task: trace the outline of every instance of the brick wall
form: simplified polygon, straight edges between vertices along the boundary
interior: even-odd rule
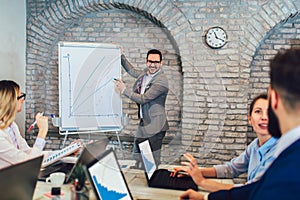
[[[26,88],[28,96],[26,103],[26,126],[29,126],[36,112],[42,110],[48,113],[58,114],[58,82],[57,45],[58,41],[106,42],[114,42],[122,45],[129,60],[139,68],[144,67],[144,62],[147,50],[151,48],[161,49],[164,55],[164,69],[171,84],[170,92],[167,102],[168,119],[172,122],[168,134],[181,141],[169,139],[164,146],[162,154],[164,162],[170,163],[179,161],[182,153],[186,151],[190,152],[198,158],[200,164],[207,166],[222,163],[241,153],[254,136],[251,129],[247,123],[247,110],[252,97],[261,92],[265,92],[268,84],[268,60],[281,48],[288,48],[299,43],[299,2],[282,0],[275,1],[206,1],[202,2],[190,0],[164,1],[159,0],[149,1],[145,0],[100,1],[87,0],[79,1],[63,0],[41,1],[27,0],[27,49]],[[210,26],[221,26],[228,32],[228,43],[221,49],[214,50],[207,47],[203,41],[205,32]],[[123,101],[124,111],[130,114],[130,123],[120,134],[133,136],[137,124],[136,105],[124,97]],[[123,72],[123,78],[129,85],[135,80],[127,74]],[[122,144],[127,147],[126,151],[130,154],[131,138]],[[57,133],[57,128],[50,127],[50,132]],[[56,139],[51,135],[51,141]],[[29,140],[33,138],[26,136]]]
[[[251,99],[257,95],[262,92],[266,92],[266,88],[268,87],[269,83],[269,66],[268,68],[269,60],[276,55],[276,53],[282,49],[295,48],[300,48],[300,39],[299,35],[300,31],[300,14],[291,15],[291,16],[275,26],[272,30],[270,30],[266,36],[262,40],[253,57],[252,62],[250,66],[250,77],[249,86],[250,90],[249,97]],[[251,138],[255,137],[253,133],[252,135],[248,135],[248,137],[251,141]]]

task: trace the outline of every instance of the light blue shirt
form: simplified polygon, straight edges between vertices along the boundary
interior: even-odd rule
[[[274,153],[274,157],[277,158],[282,152],[299,139],[300,139],[300,126],[297,127],[287,132],[286,134],[282,135],[278,141],[278,144],[276,145],[276,149]]]
[[[232,159],[230,162],[225,163],[225,165],[218,165],[214,166],[217,173],[217,177],[221,177],[230,178],[236,177],[243,173],[248,172],[247,183],[259,180],[260,178],[272,163],[275,158],[273,155],[275,151],[277,140],[276,138],[272,137],[264,144],[260,148],[258,142],[258,137],[249,144],[244,152],[237,157]]]

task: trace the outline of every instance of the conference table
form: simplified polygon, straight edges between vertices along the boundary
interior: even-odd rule
[[[155,200],[162,199],[166,200],[170,199],[179,199],[179,196],[184,192],[180,190],[161,189],[148,187],[146,178],[143,170],[126,168],[122,170],[124,175],[130,191],[134,199],[135,200]],[[51,190],[51,185],[44,182],[38,181],[36,187],[33,198],[33,200],[48,200],[52,198],[46,195],[49,195]],[[69,200],[73,199],[71,190],[72,186],[71,184],[64,184],[61,188],[63,195],[56,199],[65,200]],[[90,188],[89,193],[89,200],[95,200],[97,199],[90,185],[87,186]],[[233,184],[233,179],[213,179],[220,182],[225,183]],[[160,168],[173,169],[173,166],[167,165],[161,165]],[[199,187],[201,193],[206,193],[206,191]]]

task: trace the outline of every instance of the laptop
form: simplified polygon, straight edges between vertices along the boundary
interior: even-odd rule
[[[127,200],[133,200],[132,194],[131,194],[123,174],[121,170],[114,151],[110,149],[104,152],[100,157],[96,158],[91,162],[84,166],[85,172],[91,184],[95,194],[98,200],[110,200],[114,199]]]
[[[35,158],[4,168],[0,170],[0,180],[1,196],[1,200],[10,200],[14,199],[23,200],[32,200],[35,188],[43,158],[43,155]]]
[[[171,189],[180,190],[184,190],[191,189],[198,191],[198,187],[197,185],[190,176],[186,175],[185,175],[181,177],[174,177],[170,176],[171,172],[166,169],[158,169],[155,162],[154,158],[149,141],[150,140],[146,140],[140,143],[139,142],[139,147],[141,154],[145,170],[146,177],[148,184],[149,187]]]
[[[59,161],[48,166],[40,171],[39,178],[40,181],[45,181],[47,177],[49,177],[51,173],[58,172],[62,172],[66,174],[65,184],[66,183],[68,183],[71,179],[72,174],[75,169],[77,165],[81,164],[83,165],[92,161],[96,157],[102,154],[106,149],[106,147],[109,141],[106,137],[92,143],[88,144],[83,148],[82,152],[78,155],[77,160],[76,162],[67,162]]]

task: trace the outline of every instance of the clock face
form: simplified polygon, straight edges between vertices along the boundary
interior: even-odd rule
[[[207,31],[205,40],[208,46],[212,48],[220,48],[224,46],[226,44],[227,40],[227,35],[225,31],[220,27],[212,27]]]

